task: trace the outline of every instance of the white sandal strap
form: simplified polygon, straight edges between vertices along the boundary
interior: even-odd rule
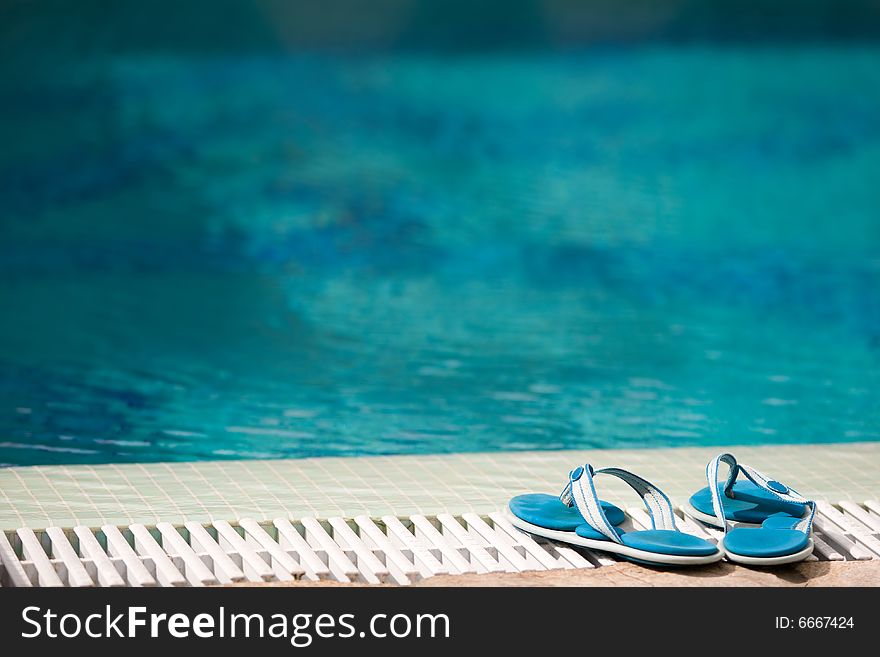
[[[588,463],[569,472],[569,482],[560,495],[560,500],[568,506],[575,506],[586,522],[609,539],[617,543],[622,543],[619,535],[607,518],[595,489],[594,475],[605,474],[621,479],[635,490],[643,500],[651,518],[653,528],[677,531],[673,507],[667,496],[656,486],[635,474],[619,468],[605,468],[595,471]]]
[[[711,460],[707,466],[707,478],[712,496],[713,508],[716,517],[721,523],[726,534],[731,525],[725,516],[717,479],[718,469],[721,462],[726,463],[730,468],[723,490],[725,495],[732,498],[732,487],[740,472],[756,485],[782,501],[806,505],[811,511],[794,528],[809,534],[811,530],[816,508],[815,502],[807,499],[793,489],[775,480],[771,479],[753,467],[739,464],[731,454],[723,453]]]

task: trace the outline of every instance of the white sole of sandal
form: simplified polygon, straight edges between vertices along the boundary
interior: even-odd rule
[[[636,549],[610,541],[587,539],[583,538],[572,532],[553,530],[530,524],[514,515],[508,509],[504,509],[504,516],[516,527],[526,532],[549,539],[598,551],[618,554],[624,557],[654,564],[674,566],[697,565],[711,564],[719,561],[725,556],[723,551],[719,548],[715,554],[703,556],[684,556],[650,552]]]
[[[729,561],[745,565],[762,566],[773,566],[798,562],[802,561],[812,554],[814,547],[813,539],[809,539],[807,547],[796,553],[774,557],[750,557],[726,551],[725,555]]]

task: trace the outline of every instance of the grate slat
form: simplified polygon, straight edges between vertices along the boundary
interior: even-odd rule
[[[215,575],[220,583],[230,583],[243,581],[247,578],[241,569],[219,545],[201,524],[193,522],[188,522],[184,525],[189,533],[192,544],[205,552],[212,560]]]
[[[286,552],[282,548],[257,522],[251,519],[241,519],[240,524],[249,537],[267,551],[272,561],[271,565],[278,579],[282,581],[290,581],[301,579],[305,573],[304,568]]]
[[[97,571],[98,585],[104,587],[117,587],[124,586],[125,582],[115,566],[94,535],[87,527],[79,526],[73,528],[79,542],[80,552],[84,558],[92,560]]]
[[[441,514],[437,518],[446,534],[456,540],[459,545],[468,552],[478,572],[502,572],[506,569],[489,550],[477,540],[451,514]]]
[[[185,586],[187,582],[186,578],[178,569],[167,553],[143,524],[133,524],[129,528],[134,538],[134,550],[143,556],[149,556],[154,562],[156,578],[161,586],[170,587]]]
[[[4,585],[8,585],[14,587],[32,587],[33,585],[7,537],[5,533],[0,532],[0,565],[2,565],[5,572],[5,580]]]
[[[298,553],[305,570],[306,579],[319,580],[329,579],[331,574],[327,565],[290,522],[284,518],[274,519],[273,523],[279,533],[279,538],[283,547],[290,547]]]
[[[494,561],[482,547],[472,540],[467,543],[452,532],[448,536],[443,534],[425,517],[421,515],[415,515],[410,518],[416,530],[416,534],[440,551],[445,563],[450,566],[450,574],[464,574],[480,572],[489,572],[490,568],[494,568]],[[463,548],[481,567],[476,567],[459,552]],[[448,528],[442,516],[437,517],[443,527]],[[468,538],[466,533],[462,530],[466,541]]]
[[[330,570],[339,581],[346,582],[358,579],[359,572],[357,567],[327,532],[318,520],[314,518],[303,518],[301,521],[306,531],[306,542],[327,552],[329,562],[328,565]],[[369,573],[364,575],[368,583],[379,583],[378,579]]]
[[[35,566],[37,574],[37,582],[39,586],[48,587],[62,587],[64,584],[52,564],[33,530],[26,528],[20,528],[16,532],[21,542],[23,555]]]
[[[538,543],[548,546],[563,559],[569,564],[566,568],[581,568],[590,569],[597,568],[595,564],[584,557],[574,548],[558,544],[543,540]]]
[[[67,573],[68,586],[73,587],[93,587],[94,583],[85,568],[79,557],[65,534],[64,530],[58,527],[50,527],[46,529],[46,535],[50,538],[52,555],[63,563]]]
[[[155,526],[163,538],[163,546],[169,553],[180,557],[185,565],[184,574],[188,582],[193,586],[201,586],[214,585],[219,582],[213,573],[180,534],[174,526],[168,523],[159,523]]]
[[[477,514],[465,513],[462,517],[469,527],[479,534],[491,544],[496,546],[500,555],[517,571],[534,570],[546,570],[546,567],[535,561],[531,563],[518,551],[515,543],[504,535],[496,532]]]
[[[866,529],[869,533],[880,534],[880,516],[873,515],[856,504],[848,501],[841,501],[839,505],[845,514],[854,518],[861,524],[860,527]]]
[[[406,555],[403,550],[394,545],[370,517],[362,515],[354,519],[360,530],[362,539],[371,547],[382,550],[386,556],[386,564],[398,584],[406,585],[421,578],[419,571],[411,557]]]
[[[844,532],[823,516],[819,516],[814,519],[814,527],[822,532],[828,544],[851,556],[855,560],[870,560],[873,554],[871,551],[850,539]]]
[[[343,549],[353,551],[356,557],[358,570],[379,582],[386,582],[390,574],[384,563],[374,554],[351,528],[343,518],[339,517],[329,518],[329,523],[333,530],[333,538]]]
[[[557,557],[555,558],[545,549],[539,545],[527,534],[518,530],[499,513],[495,512],[489,515],[496,531],[500,531],[513,540],[517,544],[523,547],[526,552],[538,561],[547,569],[565,568],[564,561]]]
[[[859,547],[866,550],[873,558],[880,557],[880,540],[871,529],[869,523],[873,523],[870,515],[857,506],[847,502],[841,502],[841,511],[826,503],[819,503],[819,507],[823,520],[827,518],[855,541]]]
[[[420,567],[420,574],[424,577],[450,573],[449,571],[439,560],[439,550],[436,554],[428,548],[422,540],[418,538],[395,516],[383,516],[381,519],[388,531],[389,539],[400,547],[404,547],[412,552],[416,565]]]
[[[218,542],[223,548],[237,552],[241,557],[243,569],[249,581],[270,581],[274,578],[271,566],[265,562],[257,550],[247,543],[229,523],[221,520],[212,523],[218,535]]]
[[[101,528],[107,540],[108,555],[120,558],[125,565],[128,586],[142,586],[149,587],[156,586],[157,582],[148,570],[139,556],[134,550],[116,526],[106,525]]]

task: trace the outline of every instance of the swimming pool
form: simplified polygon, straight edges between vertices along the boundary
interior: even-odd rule
[[[9,465],[748,443],[828,442],[880,440],[880,121],[880,46],[808,45],[760,46],[727,44],[443,54],[146,54],[77,61],[33,75],[2,96],[0,277],[0,463]]]

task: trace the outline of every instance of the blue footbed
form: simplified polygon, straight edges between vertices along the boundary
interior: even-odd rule
[[[562,503],[557,496],[546,494],[535,493],[516,496],[509,501],[509,509],[514,515],[531,524],[552,530],[573,532],[586,523],[575,507],[569,507]],[[601,501],[602,508],[611,525],[618,525],[625,520],[624,511],[609,502]]]
[[[809,540],[806,533],[791,529],[771,529],[755,527],[748,528],[736,527],[727,533],[724,540],[724,548],[733,554],[751,557],[776,557],[794,554],[806,548]]]
[[[705,556],[714,554],[718,551],[716,546],[699,537],[677,531],[661,529],[641,530],[627,533],[619,528],[615,528],[623,545],[646,552],[669,555],[688,556]],[[576,534],[583,538],[597,540],[609,540],[604,535],[594,529],[588,524],[584,524],[576,529]]]
[[[607,537],[585,522],[575,507],[567,507],[555,496],[544,494],[528,494],[515,497],[508,503],[512,513],[528,523],[548,529],[560,531],[574,531],[579,537],[600,541],[608,541]],[[624,545],[635,549],[658,554],[688,556],[706,556],[717,553],[717,547],[701,538],[673,530],[644,530],[627,533],[618,527],[615,528]],[[619,525],[625,518],[623,511],[609,502],[601,501],[602,506],[608,520],[614,525]]]
[[[624,545],[647,552],[658,553],[668,555],[691,556],[708,556],[716,553],[718,549],[715,545],[699,537],[677,531],[662,529],[636,531],[621,535],[621,539]]]
[[[732,486],[733,497],[728,497],[722,493],[721,497],[725,515],[728,520],[753,524],[760,524],[769,517],[780,512],[788,516],[802,517],[805,510],[805,505],[778,499],[768,492],[749,481],[737,481]],[[691,495],[690,503],[696,510],[710,516],[715,516],[712,501],[711,492],[708,486]]]
[[[802,517],[795,517],[785,513],[777,513],[763,521],[762,527],[768,529],[794,529],[798,523],[802,521]]]
[[[728,532],[724,539],[724,548],[735,554],[749,557],[766,558],[795,554],[808,546],[809,536],[804,532],[793,528],[803,519],[784,513],[778,513],[767,518],[760,527],[735,527]]]

